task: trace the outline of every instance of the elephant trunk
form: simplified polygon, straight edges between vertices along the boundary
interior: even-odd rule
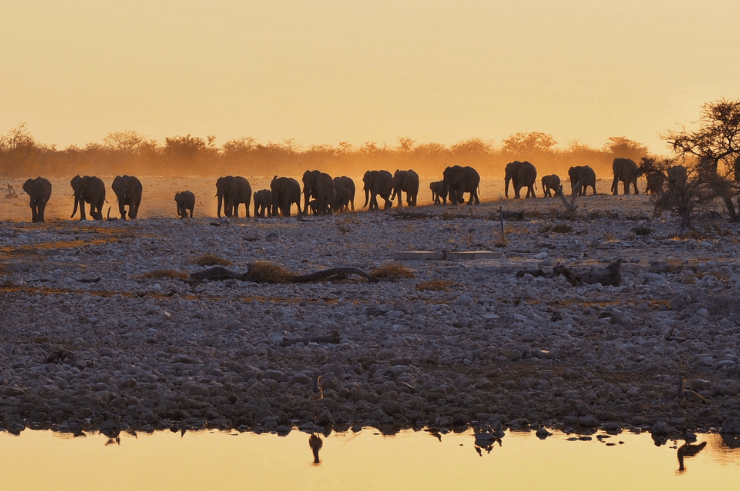
[[[218,201],[217,210],[217,214],[218,218],[221,218],[221,211],[223,199],[223,194],[219,192],[217,195]]]
[[[505,180],[505,197],[508,198],[508,194],[509,184],[511,180],[511,178],[510,177],[506,177]]]
[[[363,208],[367,206],[369,201],[369,192],[370,192],[368,188],[365,188],[364,190],[365,194],[365,198],[366,200],[364,206],[363,204]]]
[[[304,187],[304,208],[306,215],[310,214],[309,211],[310,210],[309,203],[311,195],[311,188],[309,187]],[[300,202],[300,197],[299,200]]]
[[[70,218],[74,218],[77,212],[78,203],[80,199],[80,197],[76,194],[75,193],[75,198],[73,212]]]

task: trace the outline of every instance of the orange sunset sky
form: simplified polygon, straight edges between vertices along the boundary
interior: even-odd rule
[[[659,134],[697,120],[701,104],[724,97],[737,98],[740,92],[740,2],[728,0],[627,0],[603,2],[579,0],[457,1],[354,1],[236,0],[190,1],[12,0],[4,3],[0,20],[0,134],[23,122],[38,141],[63,147],[101,141],[110,132],[131,129],[157,141],[173,135],[217,135],[216,144],[244,136],[277,143],[292,137],[301,145],[348,141],[359,146],[366,141],[393,144],[403,135],[421,142],[452,143],[475,136],[496,143],[517,131],[541,131],[552,135],[562,147],[575,140],[600,148],[610,136],[625,136],[647,145],[655,153],[668,152]]]

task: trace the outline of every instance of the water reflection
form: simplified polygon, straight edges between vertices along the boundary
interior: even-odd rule
[[[499,428],[483,427],[458,433],[439,428],[416,432],[402,431],[389,437],[372,428],[355,432],[318,434],[292,431],[285,437],[269,434],[191,431],[185,439],[178,431],[134,434],[123,431],[113,439],[101,434],[89,434],[85,437],[41,431],[25,431],[18,437],[0,432],[2,489],[22,490],[48,489],[78,491],[98,489],[103,481],[108,491],[136,488],[140,491],[166,489],[190,490],[275,489],[413,489],[438,490],[474,488],[496,476],[496,489],[593,489],[596,481],[600,490],[649,489],[694,490],[703,486],[717,491],[735,489],[740,481],[740,449],[730,447],[719,434],[699,435],[697,441],[677,441],[657,447],[648,434],[625,431],[618,438],[599,430],[592,435],[571,435],[556,431],[544,441],[533,432],[500,432]],[[313,456],[310,460],[305,448],[307,438]],[[247,461],[252,472],[243,472]]]
[[[309,445],[312,450],[314,458],[313,464],[320,464],[319,451],[323,445],[323,440],[317,435],[314,432],[309,439]]]
[[[740,448],[740,435],[721,434],[721,437],[724,444],[730,449],[736,449]]]
[[[684,458],[696,456],[707,444],[705,440],[704,442],[695,445],[686,443],[677,449],[677,455],[679,463],[679,467],[678,472],[684,472],[686,469],[684,463]]]
[[[474,430],[474,450],[481,456],[484,449],[486,453],[490,453],[495,443],[498,443],[500,448],[502,445],[502,438],[506,435],[501,427],[493,429],[490,425],[487,425]]]

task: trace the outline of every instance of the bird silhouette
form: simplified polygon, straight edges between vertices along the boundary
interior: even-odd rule
[[[678,399],[682,401],[699,403],[706,404],[710,403],[702,396],[695,391],[684,388],[684,384],[686,380],[683,376],[679,376],[679,380],[676,395]]]
[[[319,384],[322,377],[323,376],[319,374],[315,374],[313,378],[311,388],[310,397],[312,401],[317,401],[323,398],[323,390]]]

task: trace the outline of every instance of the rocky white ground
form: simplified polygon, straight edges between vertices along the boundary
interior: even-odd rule
[[[15,432],[30,426],[68,431],[212,427],[286,431],[288,427],[314,428],[449,426],[499,422],[514,427],[549,425],[592,427],[642,426],[665,431],[719,427],[740,405],[740,267],[737,225],[706,216],[689,237],[676,237],[677,221],[671,216],[654,217],[648,196],[582,197],[576,217],[562,217],[563,204],[551,199],[496,201],[473,207],[420,206],[409,216],[391,212],[343,214],[327,217],[218,220],[213,217],[174,220],[174,202],[150,203],[152,209],[170,210],[172,215],[126,222],[83,222],[49,219],[46,224],[11,221],[0,222],[0,426]],[[366,271],[393,263],[394,250],[483,250],[505,251],[502,260],[402,262],[415,276],[375,284],[353,277],[344,281],[293,285],[226,281],[191,284],[178,278],[145,276],[160,270],[194,273],[206,268],[193,263],[206,252],[231,261],[234,272],[257,260],[275,262],[299,274],[346,265]],[[575,270],[601,267],[623,258],[621,286],[586,285],[574,287],[562,277],[516,277],[516,271],[541,269],[547,273],[559,262]],[[680,373],[709,404],[678,400],[675,392]],[[505,222],[505,247],[500,247],[498,208],[523,213],[522,220]],[[316,403],[308,397],[312,374],[321,373],[324,398]],[[298,338],[325,335],[338,330],[340,343],[288,342]],[[636,234],[637,226],[652,229],[648,235]],[[442,290],[423,289],[434,280]]]

